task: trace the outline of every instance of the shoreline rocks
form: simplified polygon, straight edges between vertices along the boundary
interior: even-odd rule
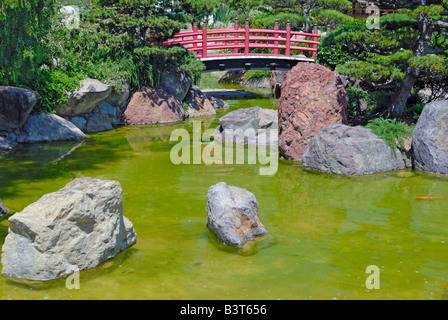
[[[227,185],[224,181],[210,187],[208,191],[207,198],[206,211],[208,216],[207,225],[208,229],[223,243],[227,245],[242,248],[246,242],[252,240],[256,237],[267,234],[266,230],[259,218],[258,204],[254,195],[245,189]]]
[[[69,93],[68,101],[66,105],[56,111],[57,115],[64,117],[72,117],[77,116],[83,114],[89,113],[95,109],[101,101],[106,99],[110,95],[113,88],[103,83],[98,80],[88,78],[80,81],[81,86],[79,89]]]
[[[132,125],[137,124],[150,124],[174,122],[183,120],[185,115],[181,100],[176,96],[169,94],[161,88],[156,90],[149,87],[145,87],[133,95],[127,107],[122,116],[122,120],[124,124]]]
[[[123,216],[122,191],[120,184],[116,181],[110,181],[91,178],[78,178],[69,183],[63,188],[55,192],[47,194],[34,203],[28,206],[22,211],[14,214],[9,220],[9,229],[2,250],[1,262],[3,267],[1,274],[5,277],[44,281],[66,276],[76,271],[94,268],[130,246],[136,243],[136,234],[130,221]]]
[[[8,213],[8,210],[7,209],[2,202],[0,198],[0,216],[2,216]]]
[[[361,127],[352,127],[345,125],[337,125],[324,128],[312,137],[306,147],[303,159],[303,168],[336,174],[347,175],[364,175],[402,169],[406,168],[406,163],[402,156],[401,152],[396,148],[393,153],[391,148],[380,138],[374,134],[371,130]]]
[[[213,115],[217,114],[216,113],[215,108],[213,104],[211,99],[210,99],[195,85],[191,85],[185,97],[185,103],[189,105],[186,112],[189,118],[194,117]],[[213,101],[217,101],[216,97]]]
[[[197,86],[193,85],[190,77],[186,72],[166,71],[162,76],[162,81],[158,89],[144,88],[130,96],[130,90],[127,84],[116,87],[109,86],[97,80],[88,78],[80,81],[81,88],[70,93],[67,105],[56,110],[56,114],[33,115],[32,111],[38,99],[38,93],[26,89],[11,87],[0,87],[0,152],[11,150],[21,143],[47,142],[61,140],[74,140],[87,138],[85,133],[91,133],[111,130],[117,125],[148,124],[169,123],[183,120],[187,117],[212,116],[216,114],[215,109],[229,107],[228,103],[220,98],[205,94]],[[41,128],[37,127],[33,122],[38,122]],[[184,108],[185,104],[189,106],[185,112]],[[64,122],[70,122],[74,127]],[[28,117],[32,117],[28,124]],[[76,128],[80,130],[82,134]]]
[[[17,136],[17,142],[22,143],[48,142],[52,141],[71,140],[78,140],[85,139],[86,135],[73,124],[70,122],[54,114],[46,114],[42,113],[42,114],[30,116],[18,135]]]
[[[418,170],[430,173],[441,174],[448,175],[448,100],[441,100],[432,102],[426,105],[421,114],[414,130],[412,140],[412,149],[414,157],[414,167]]]
[[[21,127],[27,120],[38,100],[38,94],[37,92],[21,88],[8,86],[0,86],[0,131],[10,132]]]

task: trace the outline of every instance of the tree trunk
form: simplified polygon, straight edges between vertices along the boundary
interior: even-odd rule
[[[398,118],[399,120],[403,116],[406,106],[408,100],[411,94],[411,91],[417,79],[412,75],[408,72],[405,77],[403,81],[397,86],[393,100],[388,110],[388,117]]]
[[[399,84],[397,86],[394,98],[388,112],[389,117],[401,118],[405,110],[407,102],[411,93],[411,91],[418,78],[418,71],[407,69],[404,80]],[[434,26],[431,19],[425,15],[420,15],[418,18],[420,35],[414,51],[414,56],[421,57],[427,55],[429,49],[431,45],[433,30],[434,32]]]
[[[311,9],[309,5],[308,4],[304,4],[302,7],[302,14],[305,19],[306,23],[304,27],[304,32],[307,33],[311,33],[312,31],[312,29],[310,20],[310,13]]]

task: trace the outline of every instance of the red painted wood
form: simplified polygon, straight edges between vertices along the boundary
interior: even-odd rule
[[[313,33],[314,34],[313,39],[314,42],[317,42],[318,38],[318,32],[317,28],[314,28]],[[317,44],[314,44],[313,47],[314,50],[315,48],[315,51],[313,51],[312,55],[314,58],[317,54]]]
[[[249,23],[248,19],[246,19],[245,30],[245,38],[244,55],[247,56],[249,55],[249,51],[250,35]]]
[[[238,41],[234,40],[233,45],[234,43],[234,51],[233,49],[234,54],[238,54],[238,48],[235,47],[238,45]],[[234,30],[238,30],[239,28],[238,21],[237,19],[234,25]],[[234,38],[237,38],[238,37],[238,33],[234,33]]]
[[[240,28],[237,21],[232,29],[207,29],[205,23],[200,31],[195,25],[192,31],[181,32],[175,35],[171,40],[164,42],[164,44],[180,44],[189,50],[194,52],[197,57],[201,59],[217,55],[208,53],[208,51],[215,50],[226,50],[230,49],[232,53],[220,53],[220,55],[231,56],[244,56],[261,55],[249,52],[252,49],[273,49],[273,54],[263,54],[271,56],[283,56],[290,57],[292,49],[293,51],[311,52],[314,58],[317,54],[317,50],[320,36],[316,28],[311,33],[295,32],[288,25],[285,30],[279,30],[277,23],[273,30],[267,29],[250,29],[247,21],[244,28]],[[239,53],[239,49],[243,49],[244,53]],[[279,50],[284,50],[284,54],[280,53]]]
[[[203,58],[207,58],[207,30],[206,25],[204,22],[202,29],[202,53],[201,57]]]

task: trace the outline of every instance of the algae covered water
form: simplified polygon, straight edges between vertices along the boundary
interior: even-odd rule
[[[406,170],[361,177],[346,177],[303,170],[300,163],[280,160],[275,175],[260,176],[258,164],[207,164],[174,165],[170,159],[170,151],[176,143],[169,140],[173,129],[181,128],[192,131],[194,121],[201,121],[202,129],[217,127],[219,117],[233,110],[257,105],[264,108],[276,108],[277,101],[269,98],[228,101],[231,108],[219,110],[216,116],[189,120],[171,125],[129,126],[90,135],[86,141],[22,146],[0,157],[0,194],[5,205],[13,212],[19,211],[45,194],[59,189],[76,177],[92,177],[119,181],[123,189],[124,215],[132,221],[137,234],[137,243],[97,268],[80,272],[80,289],[68,289],[64,278],[45,282],[19,283],[0,277],[0,299],[302,299],[446,299],[448,284],[448,199],[420,200],[415,197],[448,197],[448,177],[427,174]],[[256,195],[260,211],[260,219],[271,236],[254,243],[248,250],[232,250],[216,242],[206,229],[207,216],[205,210],[207,191],[210,186],[221,181],[247,189]],[[366,285],[366,268],[378,266],[380,287],[371,289]],[[0,221],[0,245],[4,242],[8,227],[7,216]]]

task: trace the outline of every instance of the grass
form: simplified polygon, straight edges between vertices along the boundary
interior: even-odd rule
[[[406,123],[392,119],[377,118],[371,121],[365,126],[370,130],[379,137],[382,138],[391,149],[393,154],[396,155],[396,148],[405,149],[405,144],[404,140],[411,137],[414,129],[416,125],[407,125]]]

